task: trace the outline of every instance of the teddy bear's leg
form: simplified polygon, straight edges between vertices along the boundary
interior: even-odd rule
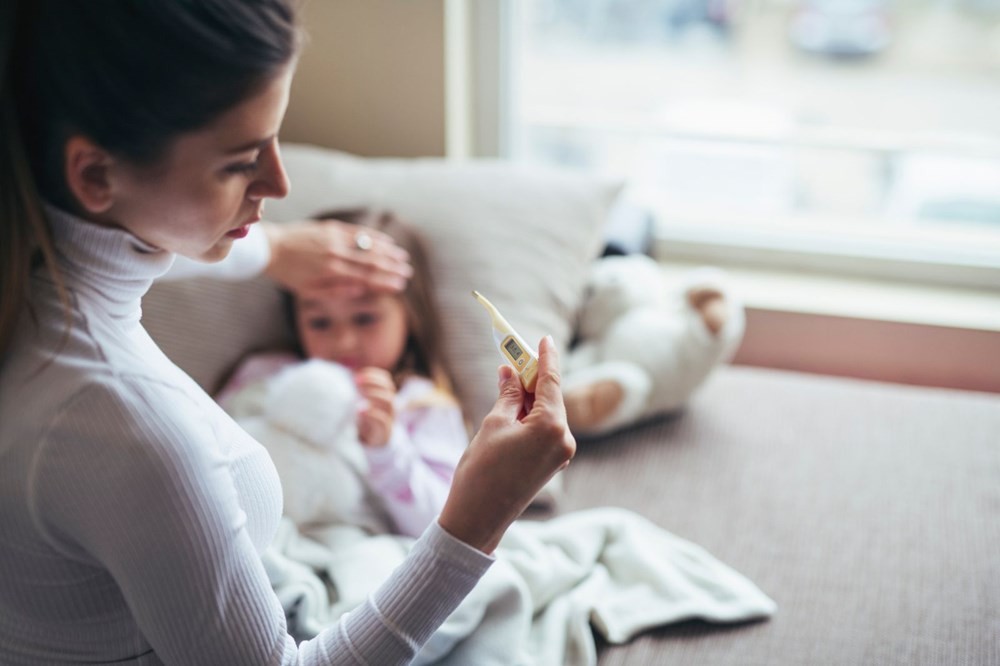
[[[717,338],[724,338],[730,351],[735,348],[743,334],[744,321],[742,304],[730,288],[727,274],[718,268],[703,267],[692,271],[685,275],[681,284],[681,290],[687,306],[697,312],[707,332]]]
[[[714,370],[732,356],[741,341],[745,327],[745,317],[740,299],[727,284],[726,274],[716,269],[700,269],[689,273],[673,297],[676,316],[668,321],[648,312],[637,312],[617,323],[608,337],[616,342],[614,347],[608,346],[604,353],[609,357],[637,360],[645,342],[648,348],[645,365],[656,380],[656,388],[644,417],[675,411],[683,407]],[[647,341],[653,339],[660,341],[660,354]]]
[[[703,284],[690,287],[686,293],[689,304],[699,313],[707,329],[714,335],[718,335],[725,325],[729,315],[729,305],[726,300],[724,293],[716,286]]]
[[[624,396],[624,389],[618,381],[610,379],[603,379],[593,383],[577,387],[564,395],[568,422],[572,430],[588,430],[593,428],[608,417],[620,404]]]
[[[567,419],[572,431],[579,435],[598,435],[632,421],[639,415],[647,401],[652,387],[652,382],[646,371],[634,364],[623,362],[606,362],[568,374],[563,381],[563,392],[567,413]]]
[[[701,270],[690,273],[676,288],[670,289],[661,308],[636,308],[616,320],[605,334],[600,355],[605,359],[632,363],[645,370],[653,385],[648,403],[634,416],[636,421],[676,411],[684,407],[692,395],[705,381],[715,368],[731,356],[740,342],[744,327],[744,316],[739,298],[726,286],[724,273],[714,270]]]

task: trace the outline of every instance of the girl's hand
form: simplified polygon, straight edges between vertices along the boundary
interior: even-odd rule
[[[525,393],[519,379],[510,367],[504,364],[499,370],[499,398],[459,462],[448,498],[439,518],[439,525],[453,536],[486,553],[493,552],[509,525],[520,515],[544,484],[558,471],[567,465],[576,452],[576,441],[568,429],[560,384],[557,354],[550,337],[545,337],[539,346],[539,369],[535,395]]]
[[[355,373],[355,381],[360,395],[368,404],[357,416],[357,425],[359,437],[364,446],[382,447],[388,444],[394,424],[394,400],[396,393],[396,387],[389,371],[375,367],[366,367]]]
[[[403,290],[413,273],[408,253],[382,232],[334,220],[326,221],[306,221],[278,224],[262,223],[271,249],[271,258],[265,274],[288,289],[302,296],[353,297],[368,291],[396,293]],[[359,234],[368,236],[367,249],[359,249],[357,241]]]

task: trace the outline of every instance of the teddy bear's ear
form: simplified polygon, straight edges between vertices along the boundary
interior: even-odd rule
[[[314,359],[283,370],[271,383],[266,401],[265,417],[272,425],[290,432],[312,446],[322,449],[331,449],[346,437],[356,439],[355,415],[358,402],[358,395],[352,375],[348,369],[335,363]]]

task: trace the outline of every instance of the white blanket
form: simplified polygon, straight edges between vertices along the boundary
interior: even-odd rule
[[[636,514],[622,509],[604,508],[568,514],[543,522],[521,521],[511,527],[497,551],[497,562],[465,601],[430,640],[414,664],[471,665],[593,666],[597,662],[592,627],[611,643],[623,643],[646,629],[695,617],[714,622],[733,622],[767,617],[774,613],[776,604],[747,579],[714,558],[703,549],[669,533]],[[287,521],[264,559],[275,589],[289,615],[292,632],[304,638],[313,635],[364,599],[405,556],[411,540],[402,537],[368,536],[356,528],[338,527],[302,535]]]

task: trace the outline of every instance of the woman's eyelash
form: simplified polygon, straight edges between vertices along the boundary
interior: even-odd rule
[[[234,164],[227,167],[226,171],[230,173],[239,174],[246,173],[250,173],[256,170],[258,166],[258,159],[251,162]]]

